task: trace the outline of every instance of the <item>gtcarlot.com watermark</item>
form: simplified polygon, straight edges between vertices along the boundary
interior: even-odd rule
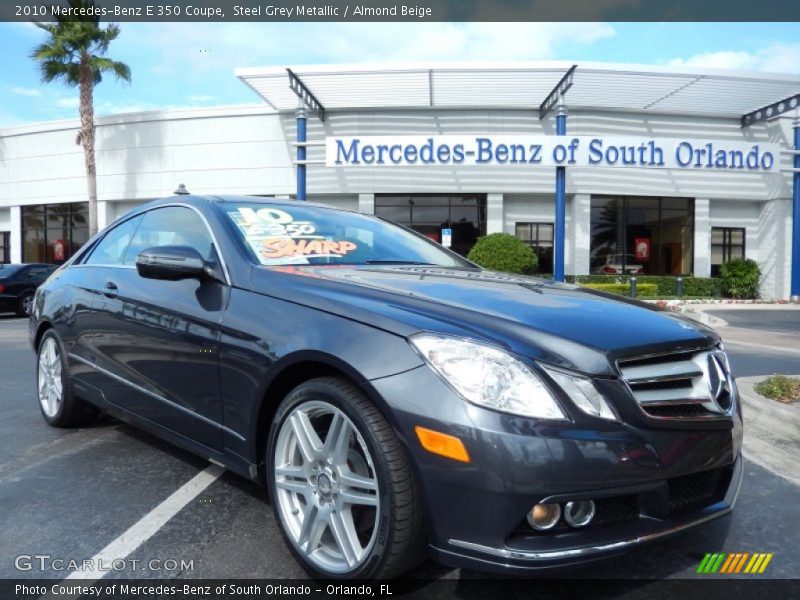
[[[20,554],[15,557],[14,566],[18,571],[65,572],[89,571],[106,573],[116,571],[182,572],[194,570],[194,560],[163,558],[155,558],[146,560],[127,558],[108,559],[104,558],[90,558],[78,559],[58,557],[47,554]]]

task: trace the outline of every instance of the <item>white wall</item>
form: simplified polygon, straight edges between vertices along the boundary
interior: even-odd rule
[[[283,135],[279,117],[272,111],[261,106],[252,108],[186,110],[167,113],[143,113],[98,119],[97,140],[98,200],[145,200],[170,195],[179,183],[184,183],[193,194],[287,194],[294,191],[294,168],[291,161],[291,148]],[[82,149],[75,142],[79,124],[75,121],[61,121],[2,130],[0,134],[0,205],[85,201],[86,196],[85,168]]]

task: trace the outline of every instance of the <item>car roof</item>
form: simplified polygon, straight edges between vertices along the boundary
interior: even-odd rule
[[[37,262],[35,263],[4,263],[0,264],[0,269],[8,267],[13,267],[18,268],[30,266],[39,266],[56,267],[58,266],[48,263],[41,263]]]
[[[280,198],[276,197],[249,196],[243,195],[203,195],[175,195],[151,201],[132,210],[131,213],[160,206],[178,203],[199,206],[210,204],[256,203],[267,205],[288,205],[299,204],[303,206],[319,208],[344,212],[357,212],[324,204],[307,201],[301,201],[287,197]]]

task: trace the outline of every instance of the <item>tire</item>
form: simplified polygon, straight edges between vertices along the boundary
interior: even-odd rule
[[[421,496],[402,444],[383,416],[356,386],[340,378],[326,377],[308,381],[295,388],[282,402],[271,425],[266,454],[268,490],[277,522],[287,544],[298,561],[309,574],[316,578],[355,579],[390,578],[407,570],[427,558]]]
[[[34,292],[26,292],[21,296],[19,300],[16,308],[16,312],[17,316],[24,317],[30,316],[30,312],[32,307],[32,303],[34,298]]]
[[[75,396],[63,344],[54,330],[50,329],[42,335],[37,353],[37,393],[40,409],[45,420],[52,426],[65,428],[81,426],[90,423],[98,415],[98,410],[92,405]]]

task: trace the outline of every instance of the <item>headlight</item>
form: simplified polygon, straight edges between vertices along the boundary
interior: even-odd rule
[[[603,397],[588,378],[570,374],[544,367],[548,374],[582,411],[592,416],[612,420],[617,420],[617,416]]]
[[[464,398],[471,403],[504,412],[529,417],[548,419],[567,419],[542,381],[527,365],[500,349],[480,343],[457,338],[428,334],[411,336],[410,341],[432,368]]]

